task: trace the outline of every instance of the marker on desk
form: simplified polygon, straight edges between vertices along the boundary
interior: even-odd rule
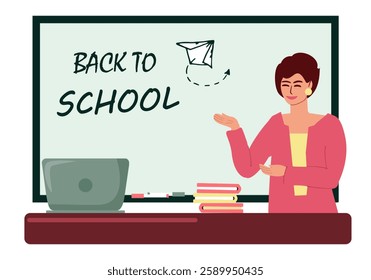
[[[185,192],[173,192],[172,195],[174,197],[185,197]]]
[[[146,198],[169,198],[170,195],[167,193],[154,193],[149,192],[145,193],[133,193],[131,196],[131,198],[141,199]]]

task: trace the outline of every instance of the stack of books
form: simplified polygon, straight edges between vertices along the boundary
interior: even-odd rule
[[[241,187],[239,184],[219,183],[197,183],[197,191],[194,195],[193,203],[200,203],[199,208],[202,213],[243,213],[243,203],[237,203],[237,194],[241,192]]]

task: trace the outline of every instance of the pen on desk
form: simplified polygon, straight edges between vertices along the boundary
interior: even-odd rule
[[[167,193],[154,193],[149,192],[145,193],[133,193],[131,196],[131,198],[168,198],[171,196]]]

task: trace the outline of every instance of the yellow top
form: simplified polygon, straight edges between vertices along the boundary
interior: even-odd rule
[[[290,133],[291,157],[292,155],[292,165],[295,167],[306,167],[307,163],[306,158],[307,136],[307,133]],[[307,186],[298,185],[294,185],[294,190],[295,196],[303,196],[307,195]]]

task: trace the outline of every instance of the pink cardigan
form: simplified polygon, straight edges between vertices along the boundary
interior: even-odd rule
[[[271,118],[262,129],[249,147],[242,128],[227,132],[227,136],[230,143],[234,165],[241,176],[249,178],[256,174],[259,170],[259,164],[263,164],[271,156],[271,164],[279,164],[287,167],[283,177],[270,177],[269,196],[269,213],[285,212],[302,213],[306,212],[329,213],[336,213],[337,209],[332,190],[337,186],[344,167],[346,154],[346,144],[345,137],[341,123],[335,116],[328,114],[308,130],[307,150],[306,154],[307,162],[307,167],[293,167],[292,163],[289,133],[289,127],[284,124],[282,114],[278,113]],[[294,196],[294,185],[304,185],[308,186],[307,196]]]

